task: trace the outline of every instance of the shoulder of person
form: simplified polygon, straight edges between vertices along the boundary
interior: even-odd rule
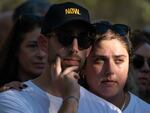
[[[13,90],[9,90],[1,93],[0,94],[0,113],[6,113],[4,112],[9,113],[32,113],[32,111],[28,105],[26,103],[25,97],[24,99],[20,94],[19,91]]]
[[[146,113],[150,113],[150,104],[147,103],[141,99],[137,96],[130,92],[129,95],[130,93],[130,101],[126,109],[124,110],[128,112],[124,112],[124,113],[131,112]]]

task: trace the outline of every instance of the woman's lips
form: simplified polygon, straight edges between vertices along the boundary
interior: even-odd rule
[[[111,86],[116,84],[118,82],[111,80],[104,80],[100,82],[104,85],[106,85]]]

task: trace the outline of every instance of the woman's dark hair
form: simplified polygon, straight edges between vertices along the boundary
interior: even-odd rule
[[[104,34],[109,30],[111,30],[116,36],[113,38],[119,37],[116,39],[118,39],[125,44],[127,50],[130,56],[131,52],[131,44],[130,37],[131,31],[130,27],[124,24],[112,24],[111,22],[107,21],[102,21],[98,22],[93,24],[93,25],[95,29],[97,37],[96,35],[95,40],[97,41],[105,39],[104,40],[107,38],[102,34]],[[114,37],[110,37],[110,39],[112,38]]]
[[[137,50],[136,49],[142,45],[142,44],[146,43],[150,44],[150,33],[148,32],[136,29],[136,30],[133,31],[131,35],[131,41],[133,49],[133,52]]]
[[[40,29],[42,23],[43,17],[42,17],[35,15],[25,14],[27,15],[22,15],[21,17],[17,19],[9,35],[1,46],[0,49],[0,73],[1,73],[0,77],[1,83],[0,81],[0,86],[4,85],[6,83],[13,81],[20,81],[20,79],[18,77],[18,68],[19,66],[18,55],[20,48],[20,46],[22,42],[24,39],[24,35],[29,32],[33,31],[34,29],[39,27]]]

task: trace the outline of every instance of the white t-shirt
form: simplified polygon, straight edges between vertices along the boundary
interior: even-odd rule
[[[29,86],[27,88],[22,91],[11,90],[0,93],[0,113],[57,113],[62,103],[62,99],[59,97],[54,96],[49,94],[42,90],[33,83],[30,81],[26,81],[28,82],[24,82]],[[110,103],[101,98],[98,97],[88,91],[82,87],[80,87],[80,99],[79,104],[78,113],[121,113],[121,111],[116,107]]]
[[[150,113],[150,104],[149,104],[145,102],[135,95],[131,93],[129,93],[130,95],[130,100],[128,106],[124,109],[123,113]]]

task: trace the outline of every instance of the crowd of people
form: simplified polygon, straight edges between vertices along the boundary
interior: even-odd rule
[[[150,32],[142,30],[133,30],[127,25],[120,23],[113,23],[109,21],[101,21],[94,23],[91,22],[89,13],[87,9],[80,5],[72,2],[65,2],[57,4],[50,4],[44,1],[28,1],[16,8],[14,12],[9,16],[12,20],[9,28],[3,37],[2,37],[0,45],[0,71],[1,75],[0,90],[0,113],[138,113],[150,113],[150,64]],[[2,25],[0,29],[4,30]]]

